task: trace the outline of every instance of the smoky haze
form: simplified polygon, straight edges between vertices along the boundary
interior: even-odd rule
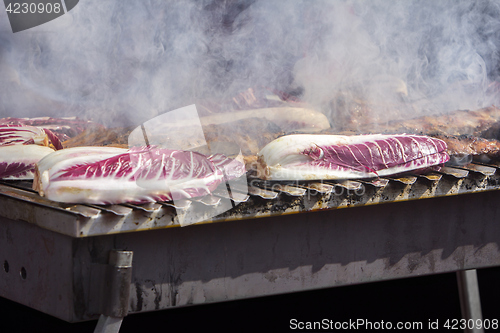
[[[361,105],[369,107],[375,120],[386,121],[394,118],[445,112],[457,109],[475,109],[499,102],[493,83],[499,75],[500,7],[497,1],[271,1],[267,0],[229,1],[183,1],[85,0],[65,15],[44,25],[14,34],[9,29],[5,11],[0,17],[0,116],[78,116],[99,121],[107,125],[137,125],[165,112],[205,99],[225,100],[250,87],[264,86],[293,93],[328,115],[333,127],[341,127],[342,119]]]

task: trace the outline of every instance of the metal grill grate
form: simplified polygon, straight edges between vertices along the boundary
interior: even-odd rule
[[[142,204],[97,205],[77,204],[63,204],[51,201],[39,196],[31,187],[31,181],[0,181],[0,205],[10,208],[3,210],[6,218],[25,220],[48,229],[75,237],[80,237],[180,226],[179,217],[188,214],[195,216],[202,223],[237,220],[330,209],[334,209],[403,201],[500,189],[500,165],[490,165],[474,163],[463,167],[445,166],[440,171],[422,175],[407,175],[403,177],[391,177],[368,180],[315,181],[303,182],[271,182],[253,178],[248,178],[248,186],[232,186],[230,195],[222,188],[216,190],[212,195],[194,199]],[[228,210],[214,217],[214,213],[218,207],[231,202]]]

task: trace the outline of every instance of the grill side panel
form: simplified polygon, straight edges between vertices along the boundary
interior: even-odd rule
[[[500,234],[499,213],[496,203],[500,198],[500,192],[493,192],[356,208],[287,216],[201,226],[197,228],[179,228],[116,236],[116,245],[134,251],[130,312],[140,312],[158,310],[167,308],[324,288],[500,265]]]
[[[0,296],[52,315],[67,321],[72,321],[74,317],[73,294],[73,258],[71,250],[72,241],[70,237],[44,229],[27,222],[0,217],[0,258],[2,265],[0,273]]]

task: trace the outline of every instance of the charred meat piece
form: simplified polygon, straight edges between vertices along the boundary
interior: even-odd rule
[[[441,135],[437,134],[432,136],[447,143],[447,151],[449,155],[453,157],[454,164],[463,165],[474,160],[485,162],[496,161],[500,160],[500,141],[493,139],[487,139],[474,136],[464,135],[457,136],[447,135]]]
[[[431,136],[442,140],[446,142],[448,146],[447,153],[456,160],[463,159],[464,163],[473,159],[484,161],[495,160],[500,160],[500,154],[499,153],[500,143],[497,138],[500,138],[500,109],[494,106],[473,111],[463,110],[454,111],[444,115],[438,116],[427,116],[404,120],[394,121],[383,124],[379,123],[365,124],[359,127],[352,127],[347,131],[341,133],[344,134],[376,133],[395,134],[414,134]],[[321,133],[331,133],[331,130],[326,130]]]
[[[433,116],[425,116],[411,119],[394,121],[386,123],[376,123],[366,124],[362,127],[349,129],[364,133],[372,133],[376,132],[389,133],[406,133],[427,135],[430,133],[445,135],[464,135],[481,136],[500,121],[500,109],[494,106],[489,107],[474,111],[464,110],[453,111],[443,115]]]

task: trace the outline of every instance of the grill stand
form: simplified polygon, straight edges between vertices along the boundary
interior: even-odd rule
[[[207,224],[183,228],[159,228],[155,230],[80,237],[80,230],[93,227],[113,229],[120,226],[119,216],[90,224],[84,215],[28,204],[11,197],[0,200],[0,259],[4,267],[0,277],[0,295],[69,322],[101,319],[97,328],[104,332],[117,332],[123,316],[127,314],[121,307],[125,298],[118,298],[120,287],[128,285],[124,276],[130,274],[128,313],[138,313],[192,305],[356,284],[448,272],[467,271],[485,267],[500,266],[500,206],[500,190],[466,194],[314,212],[305,214],[276,215],[268,218],[252,219],[251,211],[245,220]],[[126,268],[127,273],[120,277],[119,261],[109,257],[115,248],[133,252],[135,269]],[[475,283],[467,279],[458,285],[465,291],[464,308],[474,309],[474,297],[469,297]],[[283,212],[282,205],[265,201],[272,211]],[[104,282],[113,284],[117,280],[114,291],[106,289]],[[139,219],[147,211],[137,211],[133,217]],[[39,225],[54,226],[58,226],[52,231]],[[393,193],[383,191],[382,196]],[[471,310],[471,318],[477,319]]]
[[[462,314],[462,318],[465,319],[467,324],[469,320],[478,320],[482,322],[482,313],[480,299],[480,295],[476,269],[471,270],[461,271],[456,272],[459,291],[460,302]],[[468,324],[466,326],[465,333],[483,333],[484,330],[475,327],[471,329]]]
[[[99,319],[96,327],[94,331],[94,333],[118,333],[120,329],[123,319],[123,317],[118,318],[102,315],[101,315]]]
[[[119,332],[123,318],[127,315],[129,303],[130,289],[132,274],[132,261],[133,251],[127,251],[111,250],[109,256],[109,262],[105,269],[106,273],[103,282],[104,287],[99,295],[104,295],[105,299],[99,303],[103,305],[103,310],[100,316],[96,327],[93,333],[115,333]]]

